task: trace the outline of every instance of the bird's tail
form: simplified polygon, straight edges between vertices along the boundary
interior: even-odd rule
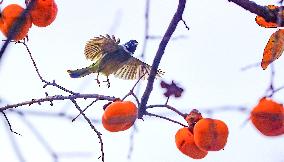
[[[92,73],[92,72],[89,67],[87,67],[83,68],[74,70],[67,70],[67,71],[69,74],[71,78],[78,78],[83,77]]]

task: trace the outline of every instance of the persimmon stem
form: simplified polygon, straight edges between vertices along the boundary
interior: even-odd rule
[[[179,122],[174,120],[167,117],[166,117],[159,115],[151,113],[150,113],[146,111],[147,112],[143,115],[146,115],[156,117],[167,120],[174,123],[178,124],[184,127],[188,127],[187,126]]]
[[[148,108],[163,107],[164,107],[172,111],[173,111],[184,118],[186,117],[186,114],[185,114],[181,112],[177,109],[172,106],[168,105],[150,105],[146,107]]]

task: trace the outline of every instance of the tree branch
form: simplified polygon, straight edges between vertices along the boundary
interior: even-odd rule
[[[24,17],[25,17],[30,13],[28,13],[29,11],[33,6],[35,2],[35,0],[31,0],[28,4],[26,8],[21,14],[17,20],[16,22],[15,20],[15,22],[10,29],[9,34],[8,32],[7,40],[6,40],[1,48],[0,53],[0,61],[1,59],[1,58],[5,51],[8,45],[11,41],[13,37],[17,34],[16,31],[16,29],[20,28],[23,24],[25,20]]]
[[[142,118],[146,111],[146,105],[148,101],[150,94],[153,89],[153,85],[158,67],[161,59],[164,53],[166,47],[170,39],[178,24],[178,22],[182,20],[182,14],[183,14],[186,2],[186,0],[179,0],[178,8],[177,8],[176,12],[173,17],[169,25],[167,30],[164,35],[162,40],[161,41],[155,57],[153,61],[152,67],[149,76],[147,86],[141,99],[141,103],[139,107],[139,111],[138,118]]]
[[[34,99],[27,101],[22,102],[15,104],[9,104],[5,106],[0,107],[0,112],[2,112],[10,108],[15,108],[21,106],[27,105],[29,106],[36,103],[39,104],[41,104],[43,102],[48,102],[56,100],[72,100],[80,98],[86,99],[89,98],[95,98],[99,100],[105,100],[112,101],[117,98],[115,98],[115,97],[99,95],[100,94],[77,94],[75,95],[70,95],[66,96],[60,95],[49,96],[42,98]]]
[[[267,7],[259,5],[252,1],[248,0],[229,0],[229,2],[232,2],[243,8],[248,11],[250,11],[250,12],[260,16],[264,18],[267,22],[272,22],[277,23],[278,21],[277,19],[279,18],[278,13],[278,11],[282,11],[283,10],[282,7],[273,11],[269,10]],[[281,22],[281,26],[284,26],[284,24],[282,20]]]

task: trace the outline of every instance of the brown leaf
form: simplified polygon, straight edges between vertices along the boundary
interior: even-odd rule
[[[279,29],[279,30],[272,34],[264,50],[263,57],[261,64],[261,66],[263,69],[264,71],[268,66],[268,65],[277,59],[282,55],[284,48],[284,29]]]

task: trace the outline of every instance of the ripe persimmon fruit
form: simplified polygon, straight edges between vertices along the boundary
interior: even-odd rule
[[[201,149],[207,151],[218,151],[224,148],[225,145],[227,141],[228,133],[229,133],[227,125],[222,121],[220,120],[208,118],[204,118],[200,120],[195,124],[193,131],[194,136],[194,140],[197,146]]]
[[[20,19],[19,19],[21,15],[24,10],[22,7],[16,4],[10,4],[4,8],[0,16],[1,21],[0,22],[0,29],[3,34],[7,37],[9,33],[9,32],[14,24],[16,22],[20,23],[19,28],[15,29],[14,38],[13,36],[12,40],[18,41],[26,37],[30,27],[32,26],[30,15],[28,13],[24,18]]]
[[[201,159],[205,157],[208,153],[208,152],[197,147],[194,141],[194,139],[193,135],[189,130],[187,127],[185,127],[178,130],[175,136],[175,142],[178,149],[184,154],[194,159]]]
[[[107,106],[102,117],[102,123],[105,129],[111,132],[115,132],[122,131],[126,130],[132,126],[137,118],[137,108],[135,104],[133,102],[129,101],[117,101],[113,102]]]
[[[57,15],[57,11],[58,11],[57,5],[54,0],[36,0],[34,5],[30,11],[30,14],[32,19],[32,23],[37,26],[40,27],[45,27],[51,24],[55,19]]]
[[[250,118],[253,124],[263,135],[270,136],[276,136],[284,134],[284,110],[283,105],[276,102],[271,99],[267,98],[261,98],[259,102],[253,109],[251,112]]]

